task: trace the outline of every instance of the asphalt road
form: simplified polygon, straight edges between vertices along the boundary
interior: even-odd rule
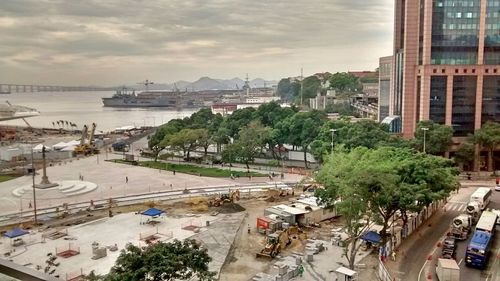
[[[425,276],[425,269],[427,257],[433,253],[437,256],[440,254],[441,248],[436,247],[439,241],[443,240],[453,219],[464,212],[470,196],[477,188],[477,186],[463,187],[458,194],[453,196],[446,206],[446,212],[440,211],[435,214],[425,226],[421,227],[418,233],[413,236],[411,244],[405,250],[405,254],[403,259],[400,263],[396,277],[402,280],[417,281],[420,275],[420,280],[427,280],[427,276]],[[465,257],[465,250],[472,235],[469,235],[469,239],[465,241],[458,241],[458,246],[456,256],[457,261],[460,265],[461,271],[461,280],[468,281],[500,281],[500,262],[499,258],[500,252],[500,227],[497,227],[497,233],[488,267],[483,271],[476,269],[466,267],[463,260]],[[488,208],[500,209],[500,192],[494,191]],[[431,263],[435,268],[436,259],[434,258]],[[438,280],[435,274],[433,280]]]
[[[496,257],[500,246],[500,235],[497,233],[494,240],[490,259],[487,268],[483,270],[467,267],[464,261],[466,248],[472,237],[473,231],[469,236],[467,240],[463,241],[457,241],[457,246],[456,259],[460,267],[460,280],[467,281],[492,281],[492,274],[500,274],[500,270],[493,265],[498,261]],[[450,216],[440,222],[449,226],[454,217],[464,212],[465,207],[468,201],[466,197],[459,201],[452,201],[447,204],[447,212]],[[487,208],[500,209],[500,192],[493,191],[490,203]],[[441,234],[441,240],[443,239],[446,231]],[[473,192],[476,189],[472,187],[468,189]],[[496,230],[500,230],[498,226]],[[437,276],[435,276],[435,280],[437,280]],[[498,277],[498,281],[500,281],[500,277]]]
[[[457,261],[460,265],[461,280],[474,281],[492,280],[491,275],[492,271],[496,270],[498,274],[498,268],[495,269],[494,264],[497,260],[496,257],[500,247],[500,229],[497,225],[497,233],[495,236],[488,265],[486,269],[482,271],[478,269],[472,268],[466,266],[464,261],[466,248],[471,238],[473,233],[469,234],[469,238],[467,241],[459,242],[457,250]],[[493,191],[490,204],[486,207],[493,209],[500,209],[500,192],[496,191]]]

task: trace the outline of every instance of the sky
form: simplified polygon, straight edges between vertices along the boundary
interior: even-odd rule
[[[299,75],[302,67],[305,75],[321,72],[372,70],[378,66],[378,57],[391,55],[393,30],[393,0],[149,0],[0,0],[0,83],[71,85],[117,85],[134,83],[148,79],[156,82],[193,81],[203,76],[224,79],[236,77],[244,78],[248,72],[250,79],[260,77],[268,80]]]

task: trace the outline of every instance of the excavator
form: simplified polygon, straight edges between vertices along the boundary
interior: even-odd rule
[[[283,249],[290,244],[291,244],[291,240],[289,236],[289,230],[283,230],[281,231],[277,231],[273,233],[268,235],[265,247],[259,252],[255,254],[257,258],[273,258],[277,256],[281,251]]]
[[[207,202],[209,207],[218,207],[224,204],[225,203],[233,203],[240,200],[240,191],[238,190],[233,190],[228,193],[224,194],[219,194],[215,197],[209,198]]]
[[[79,145],[75,147],[75,153],[81,155],[90,155],[99,153],[99,151],[95,146],[94,140],[94,136],[96,128],[96,124],[92,122],[92,126],[89,138],[87,144],[85,141],[88,134],[88,128],[85,124],[82,131],[82,135],[81,140]]]

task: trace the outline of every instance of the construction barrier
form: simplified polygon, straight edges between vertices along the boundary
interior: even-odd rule
[[[80,254],[80,247],[78,246],[73,245],[72,243],[68,243],[68,246],[58,247],[56,247],[56,255],[60,257],[67,258]]]

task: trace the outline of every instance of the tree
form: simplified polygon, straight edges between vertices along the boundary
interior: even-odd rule
[[[228,137],[232,138],[236,137],[240,129],[244,127],[254,120],[254,113],[257,109],[250,107],[241,109],[235,111],[230,115],[224,118],[224,120],[220,126],[222,128],[228,132]]]
[[[129,244],[122,251],[115,264],[108,275],[104,277],[104,281],[140,281],[145,280],[162,281],[185,280],[190,280],[194,278],[205,281],[214,280],[215,273],[208,270],[208,264],[212,260],[209,256],[206,249],[200,247],[196,241],[187,239],[182,242],[178,240],[168,243],[162,242],[142,248]]]
[[[169,147],[175,150],[182,151],[183,155],[187,161],[190,161],[190,152],[194,150],[201,145],[200,141],[203,139],[206,134],[206,129],[182,129],[181,131],[165,137],[164,141],[160,144],[165,147]]]
[[[270,130],[266,127],[264,127],[257,121],[253,121],[247,126],[241,129],[236,140],[231,144],[227,146],[223,153],[223,159],[227,162],[234,162],[237,160],[245,164],[249,171],[249,163],[253,162],[256,156],[261,153],[262,149],[266,143],[266,141],[269,137]]]
[[[462,167],[469,164],[473,161],[474,157],[474,150],[475,152],[474,144],[469,141],[465,141],[467,142],[462,143],[457,150],[454,155],[455,162],[461,166]]]
[[[335,207],[338,214],[343,216],[345,223],[345,230],[348,236],[344,248],[344,254],[349,264],[349,268],[354,269],[357,253],[361,245],[360,239],[370,224],[371,216],[368,212],[369,208],[364,200],[367,196],[358,192],[364,192],[364,189],[357,189],[352,187],[348,181],[338,180],[338,174],[330,175],[327,173],[348,169],[355,166],[359,159],[362,155],[357,153],[347,154],[347,150],[341,148],[336,150],[335,158],[330,156],[329,161],[317,176],[317,180],[324,183],[327,189],[317,189],[316,194],[319,199],[319,203],[325,205],[325,207]],[[338,167],[342,166],[342,168],[337,170],[333,169],[334,165]],[[342,200],[336,200],[342,197]]]
[[[449,126],[439,124],[429,120],[427,121],[420,121],[417,125],[414,135],[415,136],[414,143],[414,147],[419,151],[423,151],[424,135],[424,130],[421,128],[429,128],[425,133],[426,152],[435,155],[443,155],[450,148],[453,143],[452,139],[453,135],[453,129]]]
[[[292,101],[299,95],[300,89],[300,84],[297,80],[292,82],[290,78],[284,78],[279,81],[277,89],[277,95],[281,97],[282,100],[287,101]]]
[[[474,143],[478,144],[484,148],[488,150],[488,171],[490,172],[494,171],[493,154],[494,151],[497,146],[500,145],[500,123],[489,121],[482,125],[481,129],[477,130],[474,135]]]
[[[325,110],[326,113],[337,113],[341,116],[353,116],[357,115],[350,103],[346,101],[341,103],[331,104],[326,105]]]
[[[153,135],[149,137],[148,143],[148,147],[150,148],[154,155],[154,160],[157,161],[158,156],[160,152],[166,148],[167,144],[164,140],[167,136],[178,132],[185,127],[184,121],[180,119],[174,119],[163,125],[159,127]]]
[[[342,73],[337,72],[330,77],[330,87],[335,90],[338,94],[346,93],[350,94],[353,93],[358,92],[362,89],[361,83],[360,83],[358,78],[353,75],[349,73],[344,72]]]
[[[311,143],[316,139],[321,127],[326,120],[326,114],[321,111],[313,110],[306,112],[299,112],[287,118],[281,122],[277,126],[281,131],[283,135],[287,136],[286,143],[296,146],[300,146],[304,154],[304,159],[305,167],[308,168],[307,153],[309,151]]]
[[[306,77],[302,82],[302,98],[299,91],[299,96],[296,97],[296,103],[300,103],[301,99],[302,99],[305,104],[309,98],[313,98],[317,96],[321,89],[321,83],[320,79],[316,76],[312,76]]]
[[[387,231],[391,219],[398,210],[403,214],[403,222],[407,223],[406,212],[418,211],[433,202],[447,197],[451,191],[459,187],[457,177],[458,171],[451,160],[427,154],[419,153],[407,148],[383,147],[372,149],[357,147],[349,151],[344,148],[338,149],[328,159],[316,178],[320,182],[324,184],[327,190],[318,194],[323,202],[333,202],[340,198],[345,199],[339,191],[346,193],[353,192],[362,199],[373,220],[380,220],[383,227],[380,233],[382,240],[384,246],[388,238]],[[344,191],[340,188],[354,189],[352,191]]]

